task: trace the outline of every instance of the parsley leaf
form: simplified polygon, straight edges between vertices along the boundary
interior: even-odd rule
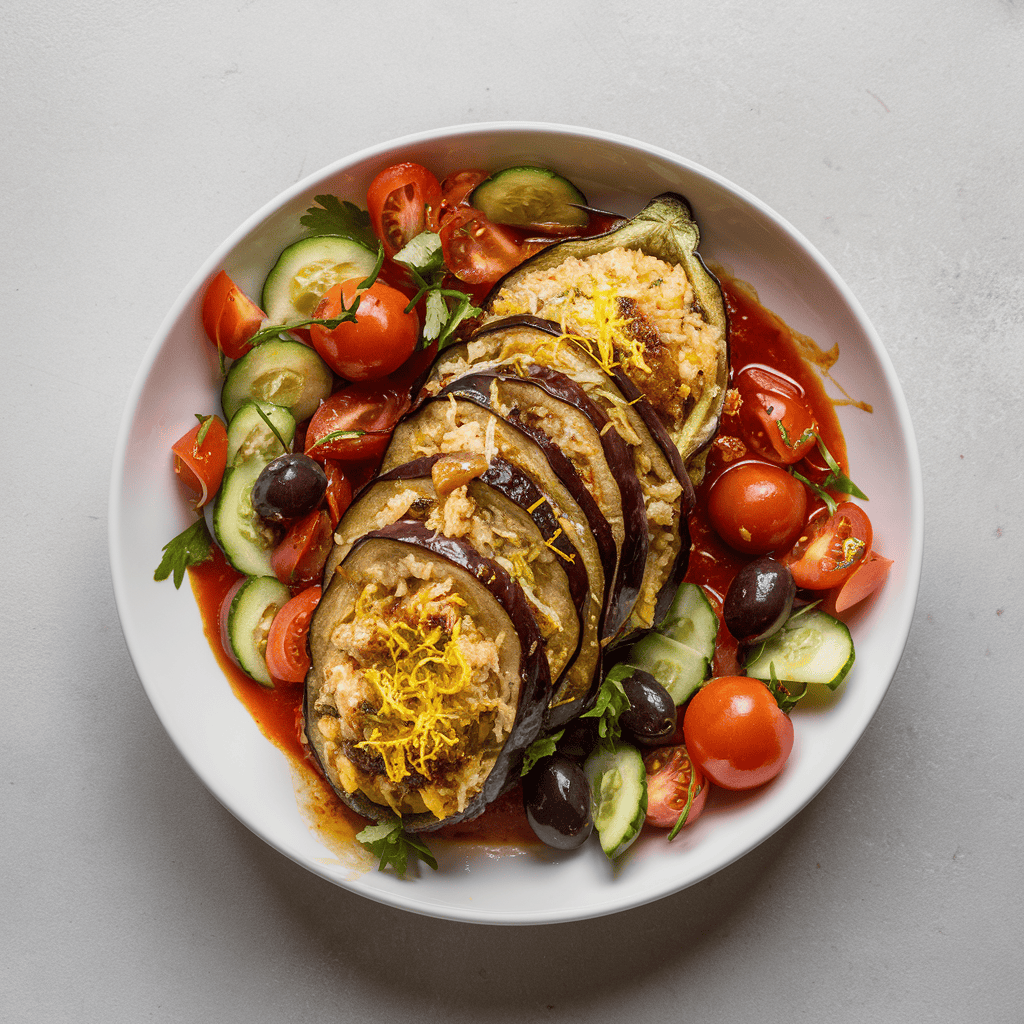
[[[618,717],[630,707],[630,702],[621,683],[636,670],[631,666],[621,663],[611,669],[602,683],[598,693],[594,707],[580,716],[582,718],[592,717],[598,719],[598,732],[602,746],[611,750],[621,734]]]
[[[319,206],[310,207],[299,220],[310,232],[311,236],[324,235],[341,235],[365,245],[370,249],[376,248],[379,243],[371,227],[369,214],[349,201],[342,201],[332,195],[320,195],[313,197]]]
[[[525,751],[521,772],[521,776],[526,776],[538,762],[544,758],[553,755],[557,749],[557,743],[564,733],[564,729],[551,734],[540,737],[531,744]]]
[[[430,342],[437,338],[439,352],[449,342],[456,328],[467,318],[480,315],[483,310],[473,304],[470,296],[461,290],[443,287],[448,270],[444,264],[440,238],[435,232],[424,231],[413,238],[394,256],[394,261],[406,267],[417,292],[406,308],[411,310],[425,295],[426,299],[426,314],[423,332],[424,341]]]
[[[355,838],[379,858],[378,870],[382,870],[391,865],[399,875],[404,877],[408,867],[408,859],[410,855],[423,861],[435,871],[438,866],[436,860],[424,842],[417,837],[404,831],[399,819],[396,818],[378,825],[367,826]]]
[[[154,574],[154,581],[161,581],[173,574],[175,588],[179,588],[188,566],[200,564],[212,558],[211,546],[212,540],[206,525],[205,519],[200,518],[164,546],[162,559]]]

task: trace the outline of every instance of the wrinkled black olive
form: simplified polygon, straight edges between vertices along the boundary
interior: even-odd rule
[[[546,845],[562,850],[575,850],[589,837],[593,829],[589,784],[581,766],[571,758],[557,752],[539,761],[523,780],[524,805],[529,822],[534,832]]]
[[[263,469],[252,488],[251,499],[254,510],[262,517],[273,522],[285,522],[298,519],[314,511],[319,505],[325,495],[328,483],[325,472],[319,464],[307,456],[298,453],[282,455],[272,461]]]
[[[638,744],[644,746],[656,745],[674,732],[677,724],[677,711],[673,700],[665,688],[650,673],[636,668],[632,674],[623,680],[622,684],[631,706],[619,716],[619,726]]]
[[[797,590],[790,570],[769,556],[765,556],[748,564],[736,575],[725,597],[723,612],[726,626],[737,640],[748,643],[763,640],[778,631],[789,616]]]

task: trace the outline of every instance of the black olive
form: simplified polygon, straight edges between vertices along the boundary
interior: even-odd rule
[[[252,488],[251,499],[254,510],[263,518],[275,522],[284,522],[298,519],[314,511],[320,504],[326,491],[328,483],[324,470],[317,462],[302,454],[286,454],[275,459],[263,469]]]
[[[597,733],[596,719],[577,717],[569,722],[564,728],[562,736],[557,743],[559,752],[571,758],[581,762],[587,758],[596,744],[598,738]]]
[[[726,595],[723,607],[725,624],[734,637],[741,642],[758,642],[779,631],[789,616],[797,590],[790,569],[767,555],[748,564],[736,575]]]
[[[557,752],[539,761],[523,780],[524,805],[529,822],[534,832],[546,845],[562,850],[575,850],[589,837],[593,829],[589,781],[577,761]]]
[[[658,682],[652,674],[637,668],[621,682],[631,706],[619,716],[619,725],[638,744],[644,746],[656,745],[674,732],[677,724],[677,711],[673,700],[663,685]]]

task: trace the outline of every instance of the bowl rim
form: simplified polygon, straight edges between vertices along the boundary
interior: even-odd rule
[[[147,349],[129,391],[116,439],[108,507],[108,545],[115,602],[132,663],[162,726],[187,763],[218,801],[263,841],[318,876],[381,903],[425,915],[464,922],[526,925],[582,920],[630,909],[662,898],[705,879],[750,852],[786,824],[826,786],[860,740],[890,687],[908,641],[921,578],[924,528],[923,484],[919,453],[906,399],[886,349],[855,295],[816,247],[782,216],[751,193],[716,172],[664,148],[611,132],[554,123],[526,121],[473,122],[425,130],[375,144],[340,158],[291,185],[250,215],[216,247],[186,284],[163,319]],[[393,151],[461,136],[484,139],[512,133],[574,138],[584,142],[601,142],[665,160],[709,181],[762,215],[814,264],[844,300],[882,368],[908,455],[910,506],[908,512],[909,544],[904,554],[906,595],[894,628],[903,641],[889,652],[886,683],[853,726],[857,738],[832,759],[808,798],[770,828],[704,872],[677,885],[626,899],[612,899],[563,912],[491,911],[470,906],[440,905],[431,900],[417,900],[414,891],[377,890],[351,883],[293,851],[249,821],[233,807],[210,775],[182,749],[141,671],[142,652],[127,625],[128,586],[123,552],[118,543],[125,525],[120,499],[125,487],[126,459],[133,424],[152,370],[175,325],[204,282],[246,236],[292,200],[340,172]]]

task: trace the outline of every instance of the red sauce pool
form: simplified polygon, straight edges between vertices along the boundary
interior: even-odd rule
[[[265,734],[307,778],[323,779],[318,767],[300,740],[302,724],[302,684],[278,683],[275,689],[262,688],[239,669],[225,649],[221,633],[220,614],[225,597],[241,575],[229,566],[217,547],[212,560],[189,569],[190,582],[201,613],[205,635],[234,692]],[[781,372],[800,384],[820,426],[824,442],[845,472],[847,465],[846,448],[832,402],[825,393],[818,375],[799,353],[791,330],[736,283],[723,276],[722,281],[730,322],[730,359],[733,375],[754,362]],[[721,603],[735,574],[748,560],[725,546],[710,527],[704,510],[707,492],[717,477],[736,460],[729,461],[721,438],[739,435],[738,418],[726,416],[707,461],[706,476],[697,493],[697,506],[689,520],[692,548],[686,580],[705,586],[721,618]],[[522,808],[521,790],[518,786],[493,803],[484,814],[475,820],[439,830],[436,836],[499,845],[539,845]],[[330,830],[335,836],[354,837],[367,823],[343,804],[324,783],[316,788],[316,815],[330,817]],[[714,675],[737,673],[737,645],[722,622],[714,667]],[[797,466],[810,479],[821,478],[824,468],[811,464]]]

